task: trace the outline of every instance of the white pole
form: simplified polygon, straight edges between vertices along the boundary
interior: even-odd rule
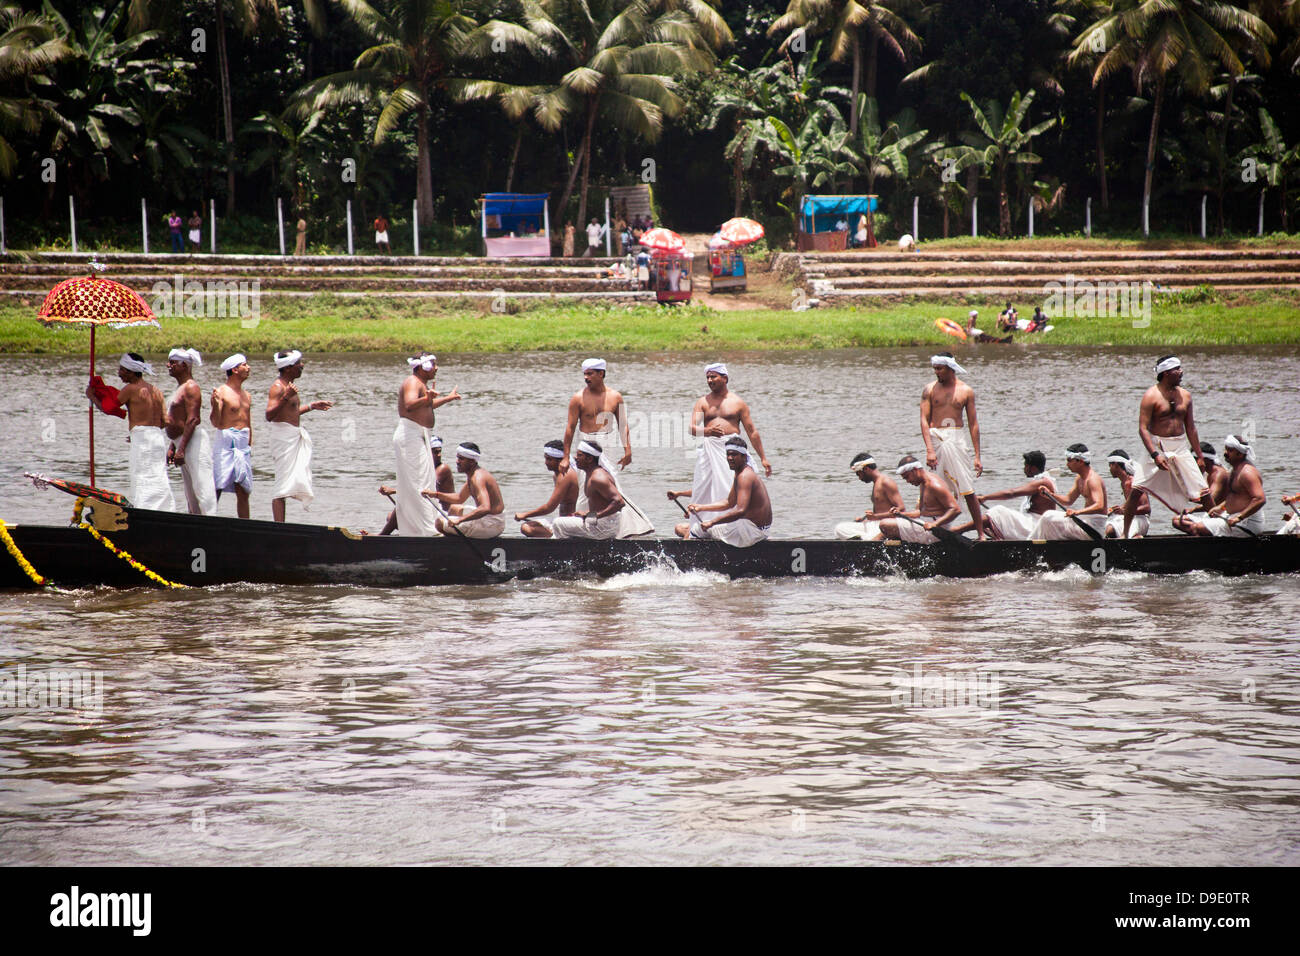
[[[142,248],[145,255],[149,254],[148,229],[148,220],[146,200],[142,196],[141,201],[142,227]]]
[[[1144,237],[1149,236],[1149,198],[1144,196],[1142,211],[1142,224]]]
[[[71,229],[71,245],[73,253],[77,253],[78,249],[76,230],[76,222],[74,197],[69,195],[69,205]]]
[[[1207,195],[1203,193],[1200,214],[1200,237],[1205,240],[1207,233]]]
[[[1028,236],[1032,238],[1034,235],[1034,205],[1032,195],[1028,205]]]
[[[1261,189],[1258,210],[1258,219],[1257,236],[1262,237],[1264,226],[1264,205],[1266,189]]]
[[[418,200],[413,201],[412,219],[413,233],[413,255],[419,257],[419,228],[418,205]]]
[[[548,256],[552,247],[554,246],[550,246],[551,240],[551,233],[549,221],[549,198],[544,201],[543,213],[544,211],[544,227],[548,243]]]
[[[7,249],[5,240],[4,223],[4,204],[3,197],[0,195],[0,255],[7,254]]]
[[[1092,229],[1091,222],[1091,197],[1088,197],[1086,201],[1085,212],[1085,234],[1089,239],[1091,236]]]
[[[971,233],[972,237],[977,237],[978,233],[977,224],[977,208],[978,196],[972,198],[971,211]]]
[[[210,214],[209,218],[210,226],[210,250],[213,255],[217,250],[217,221],[215,209],[215,200],[210,198]]]
[[[607,195],[605,202],[605,223],[606,253],[608,257],[612,255],[610,227],[610,216],[609,199]]]
[[[913,209],[913,229],[912,233],[914,241],[919,242],[919,196],[914,196]]]
[[[349,256],[354,255],[351,205],[351,199],[346,200],[346,217],[347,239],[347,253]]]
[[[277,197],[276,202],[277,219],[278,227],[279,249],[281,257],[286,254],[282,205],[281,197]]]

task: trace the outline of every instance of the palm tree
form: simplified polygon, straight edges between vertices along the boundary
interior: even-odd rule
[[[966,144],[981,152],[983,165],[993,170],[998,191],[999,213],[999,235],[1009,236],[1011,219],[1007,190],[1007,168],[1013,164],[1035,164],[1041,162],[1041,157],[1026,150],[1032,139],[1056,124],[1056,118],[1048,119],[1026,130],[1021,129],[1036,94],[1032,90],[1023,96],[1018,90],[1013,95],[1006,109],[996,100],[990,99],[981,107],[964,91],[961,96],[971,109],[979,133],[964,132],[961,137]]]
[[[1078,57],[1098,46],[1104,50],[1093,74],[1093,86],[1122,69],[1131,69],[1138,91],[1154,87],[1153,111],[1147,145],[1142,205],[1145,211],[1150,201],[1161,115],[1171,77],[1187,93],[1198,96],[1207,91],[1218,63],[1232,75],[1239,76],[1245,69],[1234,48],[1234,41],[1266,66],[1269,58],[1267,47],[1276,37],[1263,20],[1232,3],[1221,0],[1114,0],[1108,11],[1080,34],[1071,57]],[[1144,215],[1144,233],[1148,230]]]
[[[841,62],[851,57],[851,110],[849,133],[856,136],[859,121],[858,100],[862,74],[862,32],[866,31],[867,53],[865,92],[871,99],[876,96],[878,49],[882,43],[901,62],[906,63],[909,50],[920,50],[921,41],[906,17],[919,10],[920,4],[915,0],[790,0],[785,13],[769,27],[769,36],[787,35],[780,48],[785,52],[797,34],[830,34],[832,61]]]
[[[28,90],[31,79],[43,76],[56,64],[70,54],[71,50],[59,34],[58,23],[40,14],[23,12],[17,3],[0,3],[0,176],[7,178],[12,176],[17,160],[17,154],[9,139],[17,135],[36,134],[48,112],[47,107]]]
[[[815,106],[796,133],[783,121],[773,115],[766,118],[761,142],[783,164],[773,170],[775,175],[792,180],[784,194],[791,197],[790,205],[777,203],[790,214],[795,232],[798,227],[797,218],[803,196],[812,188],[817,188],[842,176],[852,176],[856,170],[852,163],[843,159],[848,133],[840,113],[831,104],[823,102]]]
[[[583,125],[583,137],[558,207],[562,215],[573,193],[579,171],[582,175],[577,221],[585,222],[592,147],[597,122],[603,118],[608,124],[652,143],[659,136],[665,116],[678,116],[684,105],[675,92],[674,73],[711,69],[715,50],[731,42],[733,36],[722,17],[704,0],[521,0],[524,22],[545,48],[548,61],[562,75],[535,96],[534,117],[544,130],[557,131],[569,117],[579,117]]]
[[[914,130],[904,133],[898,122],[891,122],[882,129],[879,119],[877,101],[865,94],[860,94],[857,112],[861,120],[856,140],[850,135],[847,149],[865,172],[867,179],[867,193],[874,194],[876,177],[888,178],[896,175],[905,179],[910,175],[907,151],[927,135],[928,129]],[[915,120],[909,113],[909,126]]]

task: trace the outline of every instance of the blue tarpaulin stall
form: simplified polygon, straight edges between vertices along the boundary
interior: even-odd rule
[[[481,229],[487,256],[539,256],[546,257],[550,255],[549,194],[487,193],[481,199]]]
[[[851,217],[875,212],[878,207],[878,195],[817,196],[813,195],[803,196],[800,212],[800,227],[803,232],[809,234],[834,231],[835,223],[841,219],[848,221],[850,232],[856,227]]]

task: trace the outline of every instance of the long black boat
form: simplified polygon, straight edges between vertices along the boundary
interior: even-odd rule
[[[1202,538],[1158,536],[1122,541],[952,541],[936,544],[798,539],[772,539],[742,550],[716,542],[659,538],[601,541],[504,538],[471,541],[456,535],[438,538],[364,535],[339,527],[200,516],[132,508],[96,507],[87,516],[113,546],[164,579],[193,587],[243,582],[292,585],[323,584],[392,587],[488,583],[537,577],[610,576],[664,564],[685,571],[704,570],[736,577],[861,576],[952,577],[967,578],[1078,567],[1096,575],[1118,570],[1165,574],[1206,571],[1227,575],[1291,573],[1300,571],[1300,537],[1268,534],[1255,538]],[[60,587],[123,587],[155,586],[140,569],[109,549],[84,527],[16,524],[7,527],[14,544],[36,572]],[[13,556],[0,552],[0,589],[37,587]]]

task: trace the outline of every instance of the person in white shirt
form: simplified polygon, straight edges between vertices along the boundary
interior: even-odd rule
[[[586,229],[588,242],[583,257],[590,257],[599,254],[599,249],[605,228],[599,224],[597,218],[593,217]]]

